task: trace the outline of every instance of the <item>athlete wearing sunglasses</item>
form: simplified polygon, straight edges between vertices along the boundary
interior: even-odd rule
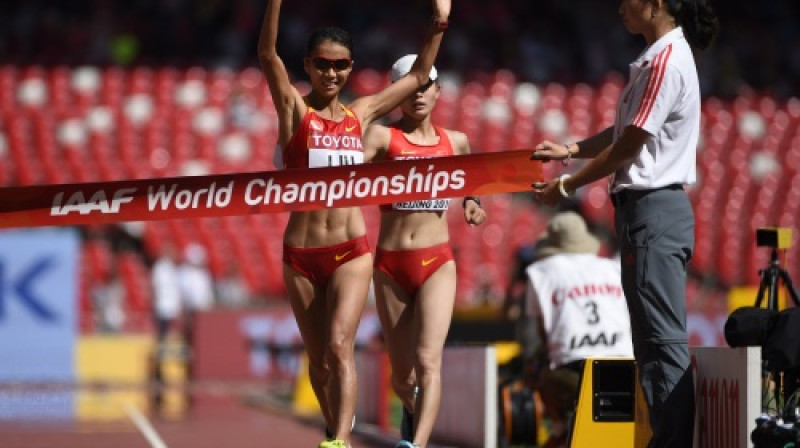
[[[354,339],[367,296],[372,274],[372,259],[366,237],[366,225],[359,207],[291,213],[284,233],[283,276],[288,296],[307,352],[311,383],[327,425],[327,437],[318,448],[348,448],[356,404],[357,382],[354,355]],[[315,31],[308,40],[303,66],[311,85],[311,91],[303,97],[293,85],[276,48],[281,0],[269,0],[263,21],[258,48],[259,61],[269,86],[279,123],[279,133],[275,159],[277,168],[309,168],[365,162],[361,129],[392,110],[429,80],[428,74],[436,57],[451,8],[451,0],[432,0],[434,21],[419,53],[419,57],[407,75],[375,94],[359,98],[348,105],[342,103],[339,96],[353,68],[351,36],[339,28],[325,28]],[[404,4],[398,0],[397,8]]]
[[[352,59],[348,58],[336,59],[329,59],[322,57],[314,57],[310,58],[312,64],[315,69],[321,72],[324,72],[332,69],[337,72],[341,71],[345,71],[351,67],[353,63]]]

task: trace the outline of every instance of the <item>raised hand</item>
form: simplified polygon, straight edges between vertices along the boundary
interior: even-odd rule
[[[432,4],[433,8],[433,15],[434,19],[441,21],[447,21],[449,17],[451,10],[451,0],[433,0]]]

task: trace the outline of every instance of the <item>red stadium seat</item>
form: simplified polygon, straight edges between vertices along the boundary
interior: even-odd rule
[[[542,90],[542,103],[541,108],[546,110],[549,109],[560,109],[564,106],[567,96],[567,90],[565,86],[556,82],[552,82],[547,84],[546,84]]]
[[[172,68],[160,68],[154,73],[153,88],[153,97],[158,108],[161,110],[171,109],[174,105],[176,84],[177,84],[178,74],[176,70]]]
[[[151,306],[150,278],[142,260],[138,255],[132,252],[123,252],[117,255],[116,260],[123,282],[126,287],[126,298],[128,310],[134,314],[143,315],[149,317],[149,313]]]
[[[588,110],[595,98],[595,90],[590,86],[586,84],[578,84],[570,89],[568,98],[566,102],[566,110],[573,110],[577,109]]]
[[[14,110],[16,106],[16,94],[18,70],[12,66],[4,65],[0,67],[0,112],[6,111],[7,112]]]
[[[785,153],[783,163],[783,167],[788,171],[787,175],[792,175],[800,173],[800,132],[791,141]],[[800,131],[800,128],[797,129]]]
[[[715,239],[716,235],[714,221],[717,219],[715,207],[716,203],[713,199],[709,200],[707,196],[701,196],[695,208],[696,225],[695,226],[695,250],[691,262],[693,269],[705,277],[709,277],[713,275],[714,271],[713,260],[714,262]]]
[[[509,141],[508,145],[510,149],[525,149],[534,148],[532,147],[539,142],[533,138],[536,136],[536,126],[532,118],[528,116],[517,115],[514,119],[511,129],[511,133],[509,137]]]
[[[154,91],[154,80],[155,76],[152,69],[144,67],[137,67],[131,71],[131,75],[128,84],[127,95],[138,94],[144,94],[151,95]]]
[[[260,69],[254,67],[250,67],[242,70],[235,75],[237,78],[237,82],[239,86],[247,91],[252,92],[265,89],[265,81],[264,76]]]
[[[196,81],[205,82],[208,75],[207,70],[202,67],[194,66],[196,67],[191,67],[187,69],[183,72],[183,79],[186,81]]]
[[[219,69],[212,72],[207,83],[208,101],[210,105],[217,107],[225,107],[233,95],[235,88],[235,75],[231,70]]]
[[[70,70],[64,67],[57,67],[50,71],[48,79],[48,89],[50,109],[55,112],[68,112],[72,107],[72,98],[70,82],[71,73]]]
[[[377,93],[386,86],[389,82],[385,74],[372,69],[364,69],[353,74],[349,81],[349,88],[353,93],[355,97],[360,97]],[[259,76],[263,77],[264,76],[259,73]]]
[[[84,244],[82,254],[84,258],[83,262],[88,270],[87,280],[92,284],[96,282],[104,279],[108,276],[113,260],[113,254],[111,251],[110,245],[105,239],[89,239]]]
[[[609,228],[614,228],[613,215],[613,206],[610,201],[608,179],[603,179],[584,188],[580,196],[581,209],[583,216],[591,223]]]
[[[164,244],[168,242],[174,242],[172,235],[171,236],[168,221],[152,221],[146,223],[142,237],[145,250],[151,257],[155,257],[162,252]]]
[[[122,104],[125,94],[126,72],[119,68],[109,68],[102,73],[101,82],[100,100],[102,104],[113,108],[119,110]]]

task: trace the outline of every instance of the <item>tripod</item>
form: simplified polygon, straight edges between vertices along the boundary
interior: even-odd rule
[[[797,293],[794,288],[791,279],[786,270],[780,267],[778,256],[777,247],[773,246],[771,250],[771,259],[768,267],[759,271],[761,279],[757,295],[756,307],[760,307],[764,299],[766,294],[768,298],[767,304],[769,309],[777,312],[779,311],[778,300],[779,280],[783,282],[795,305],[800,307],[800,300]],[[793,369],[783,372],[775,372],[775,378],[776,394],[782,394],[783,403],[787,403],[788,398],[800,387],[800,369]]]
[[[800,306],[800,299],[793,286],[791,279],[786,270],[780,267],[777,250],[777,247],[772,247],[770,264],[767,268],[759,270],[761,279],[757,295],[756,307],[760,307],[766,293],[768,293],[768,308],[772,310],[778,311],[778,279],[782,280],[793,301],[796,306]]]

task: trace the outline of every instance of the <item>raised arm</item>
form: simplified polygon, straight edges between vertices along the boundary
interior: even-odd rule
[[[419,52],[414,64],[408,74],[388,86],[383,90],[373,95],[360,98],[352,103],[351,107],[359,117],[364,127],[391,111],[416,90],[428,82],[430,72],[439,50],[444,31],[447,27],[451,6],[451,0],[433,0],[433,17],[430,22],[428,35]]]
[[[380,124],[372,123],[364,132],[362,140],[364,148],[364,160],[370,162],[383,160],[390,143],[391,137],[391,132],[389,128]]]
[[[269,0],[264,16],[258,44],[258,56],[261,67],[267,81],[279,121],[279,145],[285,145],[288,141],[301,121],[306,109],[301,95],[291,83],[285,65],[277,53],[277,40],[281,0]]]

